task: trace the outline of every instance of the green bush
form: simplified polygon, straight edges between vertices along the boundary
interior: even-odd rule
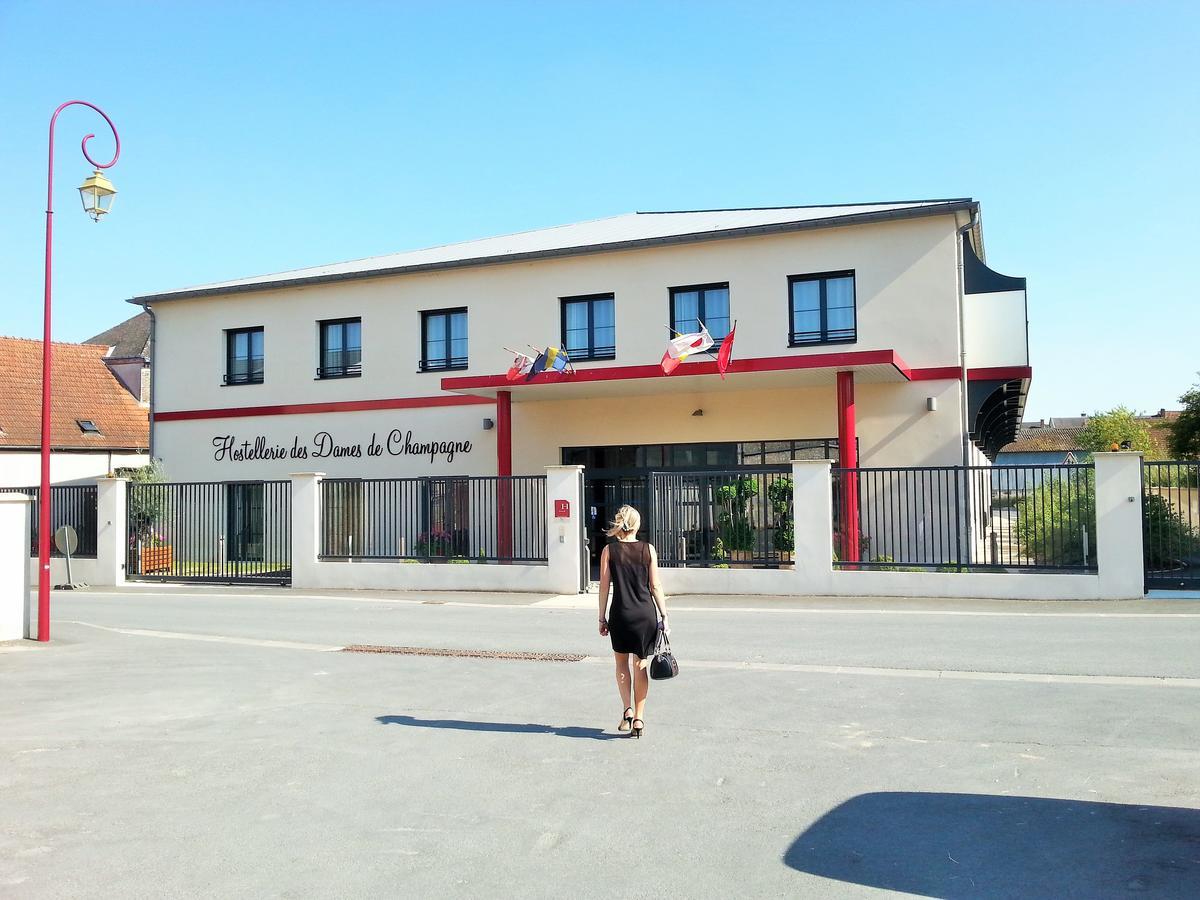
[[[1147,494],[1144,498],[1143,516],[1146,536],[1145,555],[1147,565],[1154,569],[1171,568],[1200,552],[1200,535],[1175,509],[1170,501],[1156,494]]]
[[[767,496],[771,507],[773,523],[773,545],[775,550],[781,553],[791,553],[794,549],[793,482],[790,477],[780,477],[768,485]]]
[[[1017,517],[1015,531],[1020,552],[1025,558],[1040,565],[1061,566],[1084,565],[1084,532],[1088,534],[1089,555],[1094,559],[1096,511],[1095,476],[1093,470],[1087,470],[1081,475],[1071,477],[1069,483],[1063,478],[1046,481],[1024,496],[1016,505]]]

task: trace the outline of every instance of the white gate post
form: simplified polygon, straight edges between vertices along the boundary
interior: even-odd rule
[[[583,515],[580,473],[583,467],[576,465],[546,467],[546,522],[547,562],[552,590],[562,594],[578,594],[583,550],[580,538],[580,522]],[[565,500],[569,505],[569,516],[556,517],[556,500]]]
[[[30,499],[25,494],[0,493],[0,641],[37,637],[37,620],[31,593],[30,558],[32,531]]]
[[[831,593],[833,584],[833,517],[831,463],[828,459],[816,460],[792,460],[793,493],[794,569],[797,582],[793,592],[802,595],[822,595]]]
[[[96,566],[92,584],[99,586],[120,586],[125,584],[128,534],[127,519],[127,479],[112,477],[97,478]]]
[[[295,473],[290,475],[291,483],[291,583],[293,588],[313,588],[318,586],[315,567],[318,561],[320,533],[320,486],[325,473]]]
[[[1136,451],[1095,453],[1094,457],[1096,490],[1096,554],[1101,599],[1133,599],[1143,597],[1145,584],[1143,543],[1142,453]]]

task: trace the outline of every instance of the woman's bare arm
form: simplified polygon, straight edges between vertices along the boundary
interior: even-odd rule
[[[656,549],[650,544],[650,581],[652,594],[664,624],[664,630],[668,630],[666,625],[667,613],[665,594],[662,588],[659,574]]]
[[[599,607],[599,633],[603,636],[608,633],[606,616],[610,587],[609,560],[609,549],[606,545],[602,550],[600,557]]]

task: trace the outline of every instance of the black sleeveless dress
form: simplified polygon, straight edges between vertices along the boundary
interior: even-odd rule
[[[608,625],[613,651],[620,653],[631,653],[642,659],[652,656],[657,637],[657,609],[650,590],[650,546],[645,541],[627,542],[617,540],[608,544],[608,564],[612,595],[608,619]]]

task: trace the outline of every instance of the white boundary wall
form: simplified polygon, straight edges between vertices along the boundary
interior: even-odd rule
[[[1053,600],[1057,599],[1108,600],[1141,598],[1144,593],[1141,487],[1142,454],[1134,452],[1096,454],[1097,574],[892,572],[834,570],[833,561],[831,464],[826,461],[793,461],[796,556],[793,570],[663,569],[659,573],[667,594],[749,594]]]
[[[24,638],[36,638],[37,627],[30,587],[29,567],[25,565],[31,536],[30,505],[27,495],[13,493],[0,493],[0,641],[17,640]]]
[[[74,583],[92,586],[119,586],[125,584],[127,479],[104,477],[96,479],[97,491],[97,553],[95,558],[72,558],[71,563],[71,575]],[[66,559],[51,556],[51,585],[67,584]],[[35,588],[39,582],[38,556],[34,555],[29,559],[29,580]]]
[[[547,467],[546,505],[547,565],[505,564],[419,564],[396,562],[323,561],[318,559],[320,535],[320,485],[322,473],[292,474],[292,587],[310,589],[442,590],[457,591],[504,591],[572,594],[578,591],[583,549],[578,537],[582,512],[579,466]],[[570,517],[554,517],[554,500],[567,500],[570,504]]]

